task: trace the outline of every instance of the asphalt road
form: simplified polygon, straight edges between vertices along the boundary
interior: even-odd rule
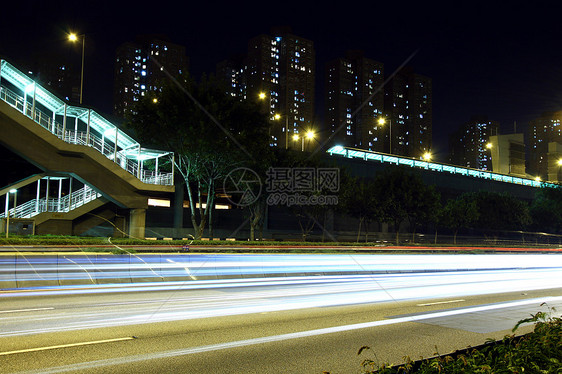
[[[509,332],[517,321],[552,306],[562,311],[561,267],[464,271],[413,272],[396,274],[271,277],[236,278],[187,282],[84,286],[0,291],[0,372],[55,373],[67,372],[102,373],[361,373],[361,361],[366,358],[397,363],[406,355],[416,359],[484,343],[487,338],[500,338]],[[373,348],[358,357],[357,352],[364,344]],[[525,326],[519,332],[526,332],[531,327]]]

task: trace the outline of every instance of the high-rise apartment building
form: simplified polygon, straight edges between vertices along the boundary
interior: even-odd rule
[[[431,153],[432,141],[432,97],[432,79],[416,73],[410,68],[403,68],[388,81],[385,85],[384,111],[383,116],[387,119],[388,139],[390,143],[388,148],[395,154],[418,158],[423,157],[427,152]]]
[[[229,93],[244,100],[261,100],[272,121],[272,145],[282,147],[299,149],[304,145],[308,145],[312,140],[308,139],[304,143],[301,138],[309,131],[318,131],[314,127],[315,99],[315,52],[313,42],[307,39],[294,35],[287,29],[272,30],[272,35],[259,35],[249,40],[247,52],[243,58],[238,58],[223,62],[217,65],[217,74],[223,77],[228,83],[228,89]]]
[[[539,177],[543,180],[549,180],[549,169],[551,174],[557,174],[553,171],[559,167],[558,162],[560,155],[554,150],[559,149],[562,144],[562,111],[544,113],[539,117],[529,122],[527,138],[528,149],[527,170],[530,175]]]
[[[483,117],[474,117],[456,130],[449,138],[450,155],[449,160],[452,164],[476,169],[487,170],[492,170],[491,153],[492,152],[488,145],[492,136],[498,135],[499,129],[499,123],[495,121],[491,121]]]
[[[377,121],[383,112],[383,105],[384,93],[383,89],[384,75],[384,64],[380,62],[364,57],[363,51],[347,51],[345,58],[338,58],[327,63],[325,74],[325,113],[324,117],[325,127],[329,130],[332,137],[331,144],[336,144],[383,152],[385,151],[384,128]]]
[[[167,73],[176,79],[186,76],[188,72],[188,62],[185,47],[170,42],[165,36],[153,36],[138,36],[135,42],[127,42],[119,46],[116,52],[114,88],[114,114],[121,117],[131,110],[131,106],[149,91],[158,90],[162,85],[163,79],[169,79]]]

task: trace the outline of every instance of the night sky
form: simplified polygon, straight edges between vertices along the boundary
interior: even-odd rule
[[[205,72],[214,72],[215,64],[233,54],[245,52],[248,39],[262,33],[269,33],[272,26],[290,26],[294,34],[313,40],[317,54],[317,80],[321,86],[324,74],[324,63],[330,59],[343,56],[347,49],[363,49],[368,57],[385,63],[385,74],[390,74],[415,52],[410,64],[416,72],[433,78],[434,152],[443,157],[448,151],[447,136],[473,115],[481,115],[500,122],[503,133],[512,132],[516,121],[518,131],[523,131],[528,121],[545,111],[562,109],[562,60],[560,16],[557,9],[533,4],[531,9],[514,6],[490,5],[475,1],[438,7],[430,2],[385,4],[376,2],[343,1],[336,7],[298,2],[263,1],[252,4],[240,2],[219,3],[215,2],[187,3],[181,7],[165,1],[151,2],[146,5],[140,2],[72,1],[32,1],[27,5],[2,5],[0,16],[0,55],[12,61],[29,60],[45,51],[54,50],[79,60],[80,56],[70,50],[65,34],[71,30],[86,34],[86,54],[84,92],[84,103],[99,109],[103,113],[110,113],[112,100],[113,60],[116,47],[126,41],[132,41],[137,34],[159,33],[167,35],[171,41],[186,47],[191,66],[190,72],[196,77]],[[323,97],[318,94],[317,101],[320,107]],[[283,4],[283,8],[271,5]]]

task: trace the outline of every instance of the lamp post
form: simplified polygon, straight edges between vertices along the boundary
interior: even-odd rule
[[[289,138],[288,131],[288,116],[286,115],[284,115],[285,119],[285,149],[288,149],[288,136]],[[273,117],[277,120],[278,120],[281,118],[281,114],[277,114]]]
[[[294,134],[293,137],[293,141],[296,142],[301,138],[304,139],[304,137],[300,137],[298,134]],[[304,143],[301,148],[301,150],[303,149],[304,145]]]
[[[305,138],[309,140],[309,141],[313,139],[315,135],[315,134],[312,130],[308,130],[303,136],[298,136],[300,135],[296,134],[293,135],[293,139],[294,141],[298,141],[300,137],[301,141],[301,151],[304,152],[305,146]]]
[[[392,122],[390,118],[389,121],[389,154],[392,154]],[[380,117],[378,121],[379,125],[385,125],[386,121],[384,117]]]
[[[308,140],[310,144],[310,141],[314,138],[315,134],[313,131],[309,130],[306,134],[306,137]],[[304,136],[303,139],[303,145],[302,149],[304,152]]]
[[[5,206],[6,214],[6,231],[5,235],[7,239],[9,235],[9,221],[10,217],[9,206],[9,197],[10,193],[14,193],[14,214],[17,202],[17,190],[15,189],[11,189],[10,191],[6,193],[6,202]]]
[[[81,66],[81,73],[80,92],[80,104],[82,104],[83,92],[84,70],[84,62],[85,40],[85,34],[77,35],[75,33],[71,33],[68,37],[69,41],[73,42],[73,43],[78,41],[78,37],[82,39],[82,45]]]

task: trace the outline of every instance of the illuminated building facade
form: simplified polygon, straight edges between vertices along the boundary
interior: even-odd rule
[[[525,152],[524,133],[513,133],[511,134],[507,134],[492,136],[489,139],[489,147],[492,166],[492,170],[496,173],[511,175],[522,177],[526,177],[525,156]]]
[[[387,134],[387,141],[391,141],[391,146],[386,148],[392,149],[392,153],[415,158],[419,158],[428,152],[431,153],[432,145],[432,125],[433,119],[432,110],[433,106],[432,79],[416,73],[410,68],[403,68],[386,83],[384,93],[384,117],[391,121],[392,129],[392,137],[389,130]]]
[[[383,114],[383,100],[384,64],[365,57],[361,51],[348,51],[345,58],[338,58],[327,63],[325,77],[325,126],[329,129],[333,140],[329,143],[382,152],[385,150],[384,129],[376,120]]]
[[[474,117],[469,121],[461,126],[456,132],[451,135],[449,139],[450,153],[449,160],[451,164],[482,170],[492,170],[491,149],[487,147],[492,136],[498,135],[499,131],[499,123],[495,121],[491,121],[483,117]]]
[[[562,157],[562,153],[558,151],[562,148],[562,111],[545,113],[540,117],[531,121],[528,127],[527,142],[529,146],[528,151],[527,169],[529,174],[540,177],[543,180],[558,180],[558,170],[561,166],[558,162]]]
[[[292,140],[294,136],[302,137],[309,130],[316,131],[313,123],[315,107],[315,53],[313,41],[294,35],[287,29],[274,29],[271,35],[260,34],[249,41],[247,53],[243,56],[224,61],[217,65],[217,75],[223,77],[227,82],[229,93],[243,100],[262,100],[262,105],[274,123],[271,144],[275,146],[289,148],[301,148],[301,142]]]
[[[179,78],[188,74],[188,62],[185,47],[169,42],[165,36],[139,36],[135,42],[127,42],[119,46],[116,52],[114,76],[114,106],[113,111],[115,115],[123,117],[131,110],[131,106],[149,91],[158,90],[162,85],[162,81],[168,78],[166,71],[174,78]]]

